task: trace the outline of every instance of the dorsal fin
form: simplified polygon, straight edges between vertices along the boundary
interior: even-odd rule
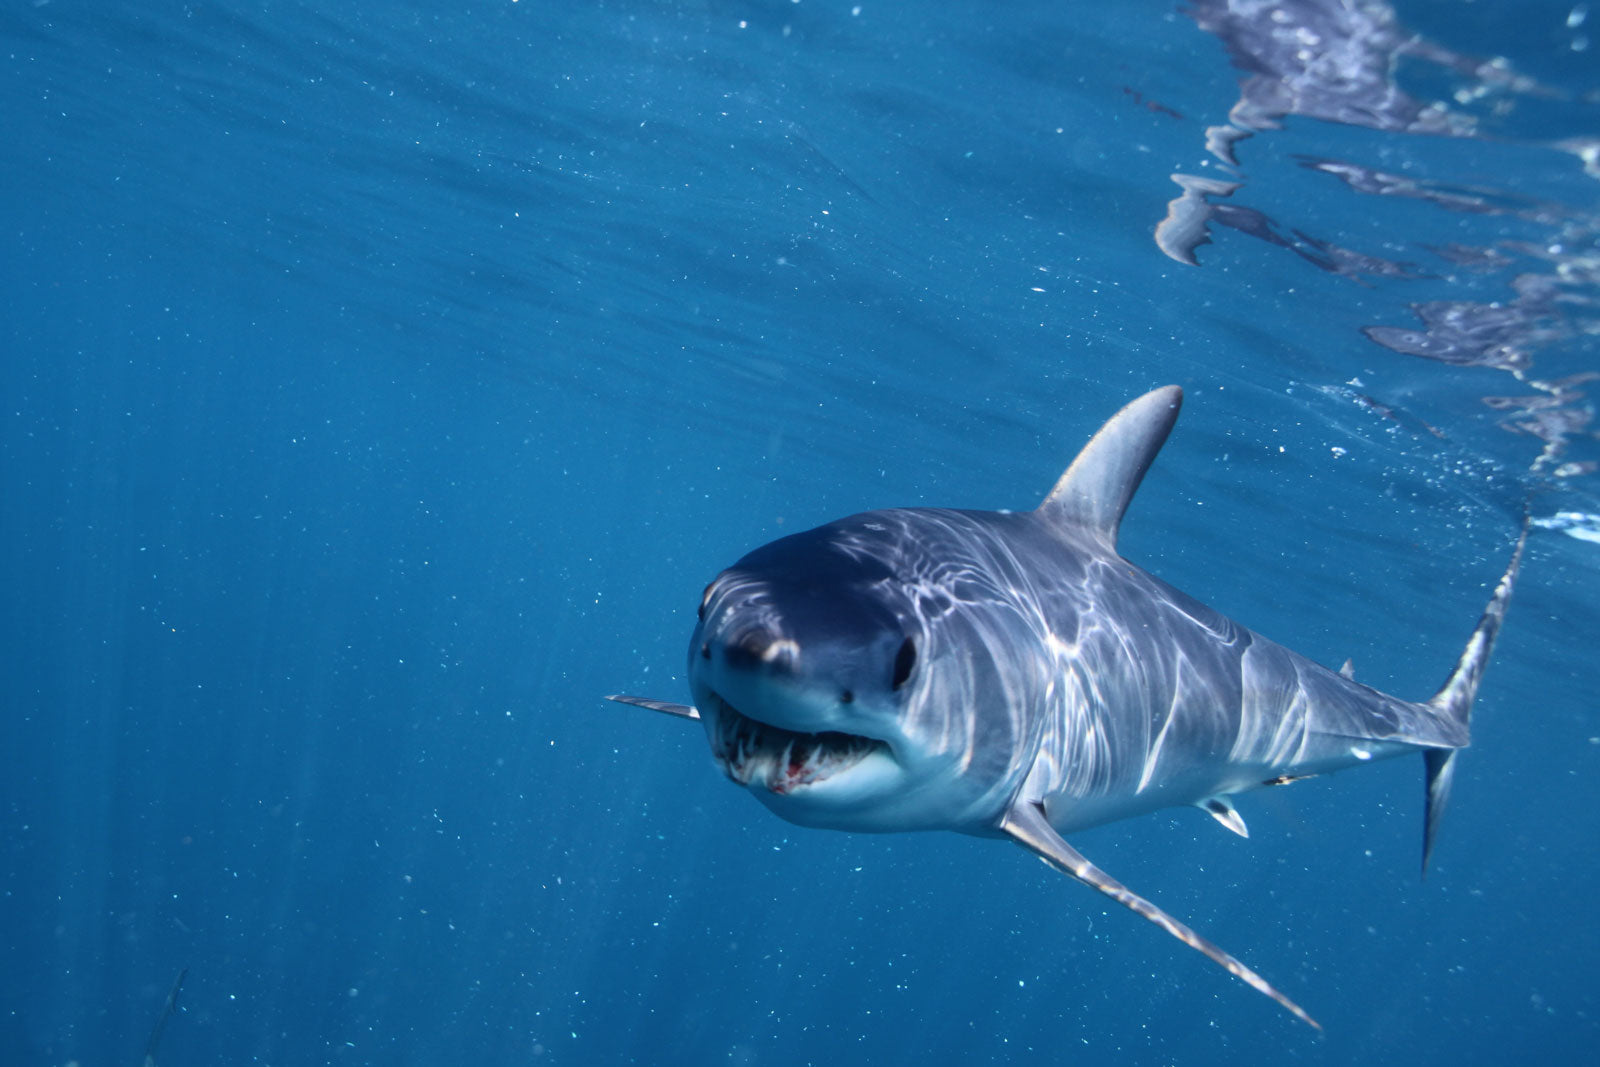
[[[1114,548],[1121,519],[1137,488],[1169,434],[1182,406],[1182,389],[1172,384],[1150,392],[1122,407],[1088,442],[1037,510],[1038,514],[1060,524],[1078,526],[1094,533],[1109,547]]]

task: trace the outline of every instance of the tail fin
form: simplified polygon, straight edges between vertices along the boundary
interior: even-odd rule
[[[1511,597],[1530,527],[1530,512],[1525,508],[1519,536],[1509,563],[1451,675],[1428,703],[1439,714],[1465,726],[1469,722],[1471,707]],[[1424,753],[1426,772],[1426,820],[1421,871],[1425,874],[1435,845],[1439,825],[1450,794],[1458,749],[1429,749]]]

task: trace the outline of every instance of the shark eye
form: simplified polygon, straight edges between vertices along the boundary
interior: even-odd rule
[[[892,688],[898,690],[909,678],[915,668],[917,657],[916,647],[912,638],[908,636],[904,641],[897,652],[893,667]]]

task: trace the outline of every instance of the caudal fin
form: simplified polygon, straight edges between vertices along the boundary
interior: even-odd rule
[[[1427,703],[1441,716],[1467,727],[1473,702],[1512,594],[1530,527],[1530,513],[1525,509],[1518,539],[1508,565],[1453,671],[1443,686]],[[1439,825],[1450,794],[1458,749],[1430,749],[1424,753],[1426,772],[1426,819],[1421,871],[1426,873],[1436,840]]]

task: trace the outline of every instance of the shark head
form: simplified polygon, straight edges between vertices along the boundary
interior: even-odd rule
[[[864,513],[776,541],[755,550],[716,577],[705,590],[689,651],[688,680],[716,761],[731,780],[749,789],[777,814],[796,823],[856,830],[901,830],[971,824],[980,831],[991,827],[1020,777],[1013,717],[983,713],[982,700],[1004,698],[1017,673],[985,659],[984,648],[1004,648],[1006,627],[1015,613],[969,586],[977,567],[950,566],[962,513],[899,510]]]

